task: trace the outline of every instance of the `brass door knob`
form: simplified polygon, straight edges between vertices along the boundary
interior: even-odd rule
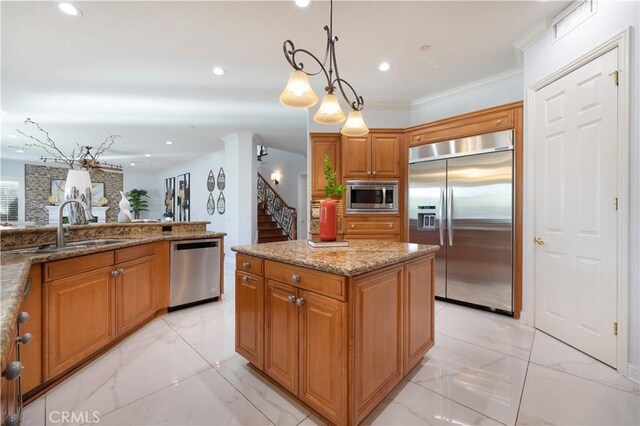
[[[534,237],[534,242],[539,245],[544,245],[545,243],[544,239],[540,237],[536,237],[535,239]]]

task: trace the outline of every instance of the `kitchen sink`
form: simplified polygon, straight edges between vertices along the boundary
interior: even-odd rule
[[[4,253],[31,254],[60,252],[82,248],[96,247],[120,243],[127,242],[131,239],[97,239],[99,240],[79,241],[66,243],[65,247],[60,248],[54,245],[18,249],[5,251]]]

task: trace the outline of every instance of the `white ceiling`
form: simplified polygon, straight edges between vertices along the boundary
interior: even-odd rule
[[[265,145],[294,152],[306,151],[306,111],[283,108],[277,100],[291,69],[282,54],[282,42],[286,39],[321,56],[325,43],[323,27],[328,21],[329,3],[317,0],[309,9],[298,9],[292,1],[140,2],[76,2],[84,14],[80,19],[62,14],[52,1],[1,1],[1,109],[9,114],[2,116],[1,142],[2,158],[38,159],[42,152],[32,148],[19,155],[14,147],[24,145],[25,137],[9,138],[28,116],[41,124],[63,148],[70,150],[76,143],[96,146],[110,133],[123,136],[103,159],[120,163],[139,162],[136,169],[157,170],[191,160],[222,148],[221,137],[236,131],[253,131]],[[334,34],[338,36],[337,53],[341,76],[350,82],[365,99],[365,119],[367,102],[406,102],[519,67],[512,43],[542,19],[551,19],[567,2],[516,1],[483,1],[461,2],[339,1],[334,4]],[[215,77],[210,69],[217,64],[228,70],[227,76]],[[387,74],[377,71],[377,64],[384,60],[394,65]],[[311,81],[319,95],[325,84],[317,77]],[[425,54],[418,48],[425,44],[432,46]]]

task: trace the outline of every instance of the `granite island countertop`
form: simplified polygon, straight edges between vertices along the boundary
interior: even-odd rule
[[[288,241],[230,247],[232,251],[242,254],[276,261],[309,268],[325,272],[346,276],[354,276],[390,265],[433,253],[439,250],[439,246],[372,240],[355,240],[349,241],[349,247],[332,247],[314,248],[309,246],[306,240]]]
[[[24,296],[31,265],[40,263],[112,250],[160,241],[184,240],[212,238],[220,238],[226,236],[226,233],[203,231],[199,232],[166,233],[146,235],[110,236],[100,238],[124,239],[126,241],[106,245],[87,247],[82,247],[56,252],[32,253],[18,253],[10,251],[0,252],[0,346],[2,359],[4,359],[16,334],[16,318]]]

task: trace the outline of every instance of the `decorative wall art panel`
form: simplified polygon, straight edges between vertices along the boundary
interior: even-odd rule
[[[177,176],[177,221],[190,221],[190,172]]]

